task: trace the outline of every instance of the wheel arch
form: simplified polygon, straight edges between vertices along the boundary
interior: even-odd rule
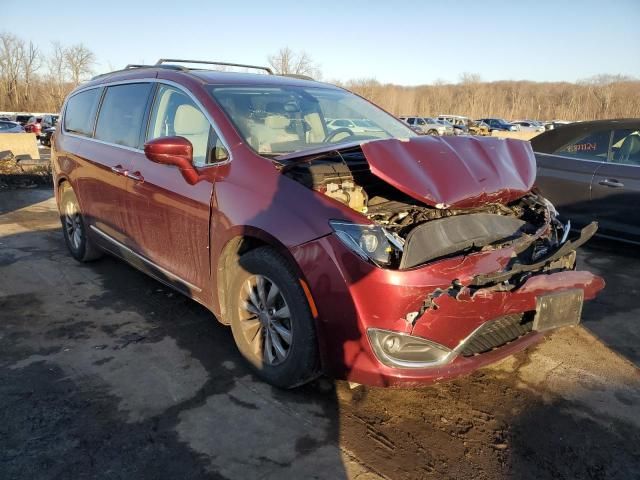
[[[293,268],[311,304],[312,310],[315,311],[315,305],[312,298],[305,278],[298,264],[287,247],[277,239],[263,230],[253,227],[244,227],[235,230],[223,245],[214,265],[216,284],[215,292],[217,299],[219,314],[218,318],[221,323],[228,324],[229,288],[233,273],[239,262],[240,257],[250,251],[260,247],[271,247],[284,257]]]

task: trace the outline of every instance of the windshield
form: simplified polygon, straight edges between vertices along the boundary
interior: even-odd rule
[[[254,86],[232,87],[211,87],[211,93],[248,144],[260,154],[282,154],[296,152],[323,145],[329,145],[362,140],[412,137],[417,135],[404,124],[360,97],[343,90],[328,88],[310,88],[291,86],[276,87]],[[335,120],[328,126],[329,120],[336,119],[352,119],[353,123],[367,126],[366,132],[352,130],[348,127],[339,126],[342,122]]]

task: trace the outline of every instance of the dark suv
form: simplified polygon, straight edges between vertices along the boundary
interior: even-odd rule
[[[512,139],[418,136],[397,119],[356,95],[329,84],[272,74],[237,73],[185,68],[173,59],[150,66],[134,66],[96,78],[73,91],[65,101],[53,143],[52,156],[56,196],[68,249],[77,260],[90,261],[107,251],[208,307],[222,323],[230,324],[237,347],[262,378],[280,387],[294,387],[322,373],[356,382],[381,386],[426,383],[463,374],[520,350],[541,338],[542,331],[579,322],[582,300],[594,297],[604,284],[602,279],[586,271],[575,271],[575,249],[596,231],[593,224],[572,239],[550,203],[532,191],[536,165],[530,144]],[[327,118],[363,118],[377,127],[374,134],[327,128]]]

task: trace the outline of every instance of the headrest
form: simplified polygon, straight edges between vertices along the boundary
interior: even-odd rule
[[[627,137],[623,143],[622,148],[624,150],[628,150],[626,153],[630,155],[634,155],[640,151],[640,135],[637,133],[633,133]]]
[[[206,118],[198,109],[191,105],[184,104],[177,107],[174,123],[174,130],[176,135],[195,135],[207,132],[209,128],[209,124]]]
[[[273,115],[265,117],[264,122],[266,127],[272,129],[284,129],[290,125],[290,121],[287,117],[280,115]]]

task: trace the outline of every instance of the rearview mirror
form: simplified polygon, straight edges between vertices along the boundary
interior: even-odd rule
[[[183,137],[177,136],[162,137],[151,140],[145,143],[144,150],[146,157],[153,162],[165,165],[170,165],[178,167],[181,173],[187,182],[192,185],[198,182],[199,178],[199,174],[192,164],[193,154],[193,147],[190,141]]]

